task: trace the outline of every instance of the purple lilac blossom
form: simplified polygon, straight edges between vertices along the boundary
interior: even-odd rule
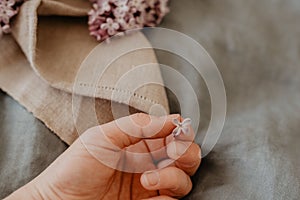
[[[19,8],[24,1],[25,0],[0,0],[0,36],[4,35],[2,34],[10,33],[10,23],[12,18],[18,13],[19,9]]]
[[[152,27],[158,25],[166,14],[169,12],[168,4],[168,0],[90,0],[92,3],[92,8],[88,14],[89,16],[89,22],[88,20],[90,35],[94,36],[98,41],[103,41],[112,36],[116,35],[116,34],[120,35],[128,30],[141,28],[146,27]]]

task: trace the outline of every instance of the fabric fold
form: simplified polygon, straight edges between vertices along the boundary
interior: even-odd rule
[[[136,31],[123,37],[112,39],[110,43],[99,43],[89,35],[87,20],[87,13],[91,6],[88,0],[32,0],[24,2],[12,25],[12,36],[6,36],[0,39],[1,54],[0,59],[0,88],[12,96],[70,145],[82,131],[92,126],[105,123],[123,115],[140,111],[160,115],[162,111],[155,108],[162,108],[165,112],[169,112],[168,103],[163,81],[154,51],[144,35],[140,32]],[[90,110],[95,111],[96,121],[91,119]],[[77,101],[74,110],[74,97]],[[118,113],[112,113],[115,107]],[[127,108],[129,112],[120,112]]]
[[[74,89],[74,83],[80,67],[82,63],[88,56],[91,51],[97,49],[97,56],[90,65],[94,66],[85,70],[104,72],[108,67],[114,69],[113,71],[102,75],[103,83],[115,80],[111,85],[102,85],[106,87],[113,87],[120,75],[132,71],[137,66],[150,63],[157,63],[155,54],[145,36],[141,32],[136,32],[120,38],[117,38],[109,43],[97,43],[89,34],[87,26],[87,21],[84,17],[90,8],[90,4],[85,0],[81,1],[71,1],[65,0],[61,1],[47,0],[32,0],[24,3],[19,14],[16,19],[13,28],[13,34],[26,56],[36,74],[46,81],[53,87],[67,92],[110,100],[115,100],[101,92],[94,94],[88,94],[80,90]],[[163,85],[163,81],[160,73],[159,66],[153,67],[144,75],[150,77],[151,81],[159,84],[153,84],[148,88],[139,90],[139,95],[160,103],[168,111],[168,105]],[[140,73],[136,73],[136,81],[144,78]],[[113,62],[120,56],[122,56],[121,60],[115,66]],[[152,105],[148,104],[142,111],[147,112]],[[133,83],[135,80],[128,80],[128,82],[124,81],[124,85]],[[154,91],[156,95],[149,94],[149,90]],[[88,82],[89,85],[99,85],[96,83]],[[63,13],[64,17],[58,16]],[[92,80],[89,76],[87,80]],[[124,54],[130,54],[128,57]],[[119,102],[123,104],[128,102]],[[78,16],[76,18],[70,16]]]

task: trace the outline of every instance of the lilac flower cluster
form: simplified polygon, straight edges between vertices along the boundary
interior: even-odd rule
[[[167,4],[169,0],[91,0],[93,7],[89,14],[89,25],[90,35],[94,36],[98,41],[103,41],[112,36],[118,34],[122,35],[124,31],[139,28],[148,27],[152,27],[160,23],[163,18],[169,11]]]
[[[23,0],[0,0],[0,37],[5,33],[9,33],[10,31],[10,24],[11,18],[17,14],[19,10],[20,5],[25,1]]]

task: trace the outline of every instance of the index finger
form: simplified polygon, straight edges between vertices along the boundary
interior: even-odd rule
[[[177,114],[160,117],[151,116],[143,113],[138,113],[125,117],[121,118],[106,124],[99,126],[93,128],[88,131],[91,137],[97,141],[104,139],[110,141],[114,145],[121,149],[137,143],[144,139],[151,139],[162,138],[166,137],[171,134],[172,130],[176,127],[173,123],[173,119],[181,117]]]

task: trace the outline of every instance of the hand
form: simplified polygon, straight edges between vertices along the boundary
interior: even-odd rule
[[[182,120],[179,115],[171,115],[163,117],[155,117],[140,113],[125,117],[117,120],[88,130],[83,134],[53,163],[40,175],[31,182],[20,189],[6,199],[52,199],[79,200],[102,199],[106,200],[122,199],[127,200],[131,199],[166,200],[183,197],[189,193],[192,187],[192,183],[190,178],[196,171],[200,164],[200,147],[193,142],[194,138],[194,133],[191,127],[189,136],[181,135],[175,138],[171,133],[175,126],[171,121],[175,118]]]

